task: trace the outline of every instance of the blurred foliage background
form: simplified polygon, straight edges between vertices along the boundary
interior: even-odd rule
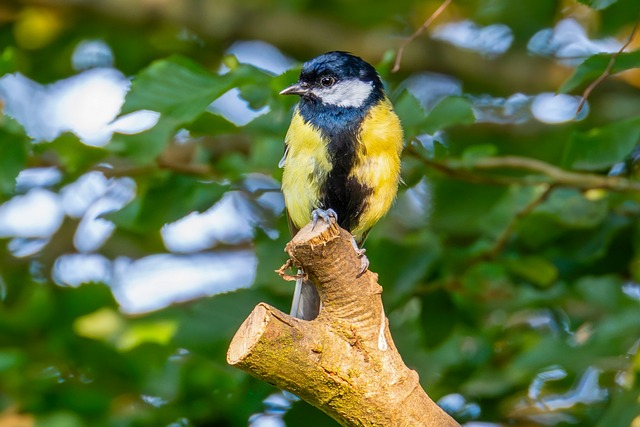
[[[403,184],[392,212],[372,231],[366,245],[372,270],[378,273],[394,339],[407,364],[417,370],[428,394],[466,426],[640,426],[640,183],[638,177],[640,126],[640,31],[635,30],[640,14],[638,0],[454,0],[425,32],[406,46],[399,72],[390,72],[400,45],[443,3],[429,0],[397,0],[392,2],[283,0],[44,0],[0,3],[0,336],[0,427],[152,426],[324,426],[336,423],[305,403],[283,404],[273,388],[225,365],[225,351],[234,332],[257,303],[263,300],[287,312],[293,288],[273,273],[285,260],[283,249],[288,239],[277,169],[294,100],[276,94],[297,78],[299,63],[328,50],[348,50],[377,65],[406,130],[407,143],[403,158]],[[577,113],[582,93],[590,95],[583,109]]]

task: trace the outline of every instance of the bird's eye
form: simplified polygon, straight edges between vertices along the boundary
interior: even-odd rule
[[[332,86],[335,82],[335,78],[329,76],[327,77],[322,77],[320,82],[322,86],[327,87],[328,87]]]

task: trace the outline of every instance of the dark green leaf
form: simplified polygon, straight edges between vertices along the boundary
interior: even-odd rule
[[[240,131],[238,127],[221,116],[210,112],[204,112],[199,117],[186,127],[192,134],[193,136],[208,135],[215,135],[236,133]]]
[[[19,173],[24,168],[26,161],[29,142],[28,138],[22,133],[20,128],[12,121],[5,117],[3,125],[0,129],[0,194],[9,195],[14,192],[16,182],[15,180]],[[10,127],[6,124],[11,121]]]
[[[591,129],[584,133],[574,133],[569,143],[566,147],[563,161],[564,167],[585,170],[602,170],[612,166],[613,164],[624,160],[640,140],[640,117],[624,121],[610,124],[603,127]]]

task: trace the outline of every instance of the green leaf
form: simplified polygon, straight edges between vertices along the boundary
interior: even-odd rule
[[[405,132],[405,137],[408,142],[423,132],[421,130],[421,124],[425,121],[426,114],[419,102],[409,91],[404,91],[394,105],[394,109],[400,118]]]
[[[21,128],[15,129],[17,126],[6,126],[5,124],[10,121],[5,116],[3,125],[0,129],[0,194],[7,195],[13,194],[15,187],[15,180],[19,173],[24,167],[26,163],[29,141],[25,134],[21,132]],[[15,122],[11,121],[11,125],[15,125]]]
[[[592,8],[598,10],[602,10],[617,2],[619,0],[579,0],[580,3],[587,5]]]
[[[178,125],[173,119],[168,118],[159,121],[154,127],[145,131],[135,134],[114,134],[111,141],[105,148],[112,152],[125,156],[140,165],[155,163],[155,159],[164,149],[169,139],[174,133]]]
[[[455,125],[466,124],[471,124],[476,120],[472,110],[472,105],[470,101],[461,97],[453,96],[445,98],[439,102],[427,115],[417,99],[409,91],[404,91],[395,104],[394,109],[401,119],[405,134],[406,140],[412,140],[414,137],[424,133],[432,134],[439,130]]]
[[[605,276],[586,276],[581,278],[575,283],[575,287],[585,300],[595,307],[602,307],[614,311],[618,309],[621,298],[621,294],[620,290],[622,285],[622,280],[618,277],[614,275],[607,275]]]
[[[585,170],[603,170],[624,159],[640,141],[640,118],[636,117],[632,119],[614,123],[598,128],[594,128],[584,133],[574,133],[564,152],[563,167]]]
[[[298,80],[298,77],[300,72],[300,68],[293,68],[277,76],[271,77],[269,80],[269,84],[272,90],[278,103],[288,105],[297,101],[295,97],[278,95],[280,91],[281,91]]]
[[[240,96],[249,103],[250,108],[257,110],[265,106],[272,94],[272,90],[266,82],[263,82],[256,80],[240,86]]]
[[[529,256],[525,257],[507,260],[505,264],[510,272],[532,283],[541,287],[547,287],[553,284],[556,280],[558,276],[558,271],[554,264],[542,257],[536,256]]]
[[[430,112],[423,125],[426,132],[431,134],[439,130],[455,125],[466,125],[474,123],[475,119],[472,109],[472,103],[467,99],[455,96],[451,96],[444,99],[434,107],[434,109]]]
[[[587,199],[579,191],[572,189],[564,189],[560,188],[552,192],[546,201],[535,209],[534,215],[546,215],[552,218],[559,223],[569,228],[581,229],[594,227],[599,224],[606,218],[608,210],[608,205],[606,199],[591,200]]]
[[[127,95],[122,110],[122,115],[140,110],[152,110],[171,117],[178,122],[189,122],[199,115],[214,100],[233,87],[233,80],[231,74],[221,75],[216,75],[208,71],[196,63],[181,56],[172,56],[172,57],[154,62],[134,78],[130,91]]]
[[[175,334],[178,328],[177,322],[170,320],[158,320],[156,321],[144,321],[138,322],[127,328],[117,340],[116,345],[119,351],[128,351],[144,343],[150,343],[167,344]]]
[[[163,150],[168,140],[178,128],[185,126],[201,117],[211,103],[226,92],[235,87],[245,88],[245,92],[253,105],[265,104],[269,90],[268,77],[262,70],[246,65],[238,65],[224,75],[214,74],[192,61],[180,56],[174,56],[168,59],[156,61],[136,76],[132,83],[131,91],[127,94],[121,115],[141,110],[150,110],[159,112],[161,116],[156,126],[144,132],[132,135],[116,134],[107,148],[112,151],[132,158],[139,164],[151,163]]]
[[[608,66],[612,58],[612,54],[606,53],[600,53],[592,56],[588,58],[578,66],[574,72],[562,85],[558,91],[562,93],[567,93],[575,89],[586,82],[590,83],[598,78],[605,70]],[[617,55],[615,62],[611,70],[611,75],[626,70],[640,67],[640,50],[629,52],[623,52]]]

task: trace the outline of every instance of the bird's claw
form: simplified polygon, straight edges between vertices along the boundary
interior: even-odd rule
[[[368,269],[370,265],[370,261],[369,261],[367,256],[365,255],[366,249],[362,248],[363,249],[356,249],[356,253],[358,257],[361,261],[361,265],[358,273],[356,277],[359,277],[363,275]]]
[[[319,208],[312,211],[312,230],[314,229],[319,219],[322,218],[327,224],[331,224],[331,221],[337,222],[337,214],[334,210],[330,208],[325,210]]]

